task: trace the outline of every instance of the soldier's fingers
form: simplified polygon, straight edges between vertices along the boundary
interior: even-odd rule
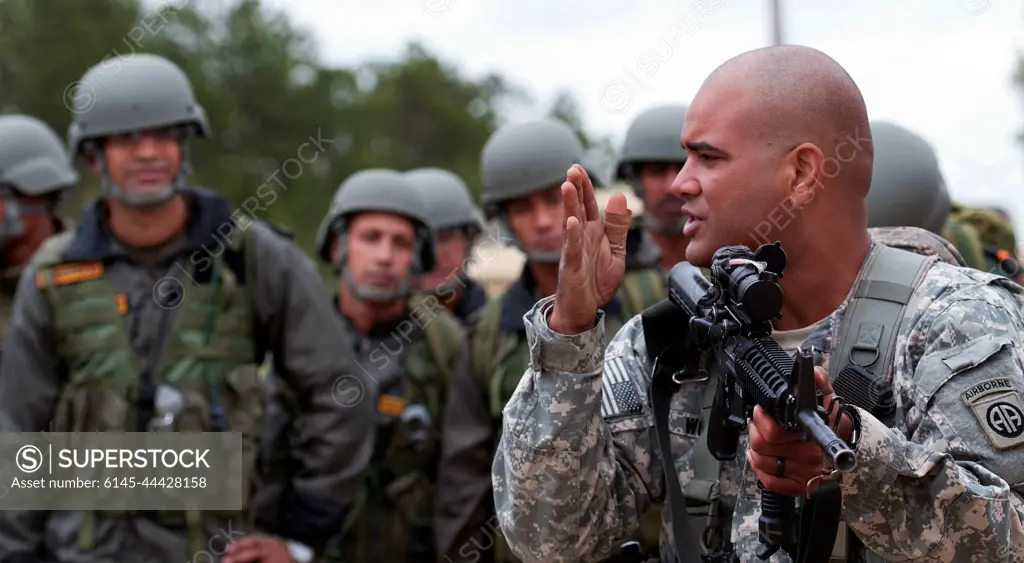
[[[815,367],[814,370],[815,379],[817,387],[824,395],[830,395],[834,394],[834,390],[831,384],[829,376],[824,367]]]
[[[799,441],[803,438],[800,434],[787,432],[780,427],[758,404],[754,410],[751,422],[751,426],[756,426],[764,441],[770,444],[786,444]]]
[[[782,478],[777,476],[774,465],[769,469],[762,469],[765,462],[752,459],[753,453],[748,451],[747,462],[753,470],[758,481],[769,491],[793,497],[805,496],[808,481],[814,478],[818,474],[812,475],[796,474],[788,469]]]
[[[577,189],[571,182],[566,182],[561,185],[561,190],[563,210],[563,229],[567,227],[567,222],[570,217],[575,217],[581,221],[583,220],[579,207],[579,198]]]
[[[606,206],[604,221],[606,234],[611,251],[616,255],[625,256],[626,248],[626,240],[631,220],[631,213],[626,204],[625,196],[619,192],[612,195]]]
[[[584,205],[587,221],[595,221],[600,220],[600,209],[598,205],[593,185],[585,169],[581,165],[573,165],[581,171],[583,181],[582,184],[582,200]]]
[[[583,245],[582,240],[582,224],[578,218],[571,217],[566,221],[565,237],[562,252],[562,271],[566,273],[577,272],[582,266]]]
[[[583,175],[581,169],[574,165],[567,170],[567,181],[573,185],[577,189],[581,190],[583,185]]]

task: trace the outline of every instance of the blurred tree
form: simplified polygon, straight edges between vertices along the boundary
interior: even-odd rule
[[[257,216],[293,229],[300,244],[310,250],[319,223],[335,189],[349,174],[366,167],[412,168],[432,165],[452,169],[477,191],[480,149],[499,123],[504,102],[528,99],[523,92],[496,74],[472,79],[414,43],[397,60],[369,62],[352,69],[325,68],[319,61],[312,31],[298,28],[284,13],[272,11],[258,0],[50,0],[3,0],[0,4],[0,111],[33,114],[64,134],[70,122],[74,86],[88,68],[108,57],[146,52],[160,54],[179,64],[191,79],[197,98],[206,110],[214,137],[193,142],[191,154],[195,165],[195,183],[215,189],[237,205],[255,211]],[[95,179],[85,173],[83,186],[70,199],[64,211],[74,215],[85,200],[99,192]],[[579,120],[572,122],[586,139]],[[575,112],[574,101],[564,106]]]
[[[367,64],[358,69],[354,102],[343,109],[344,119],[351,142],[347,173],[360,168],[382,166],[404,170],[427,166],[447,168],[460,175],[478,196],[479,153],[486,140],[498,125],[496,103],[507,97],[524,97],[523,93],[510,85],[500,76],[489,75],[478,81],[462,77],[457,70],[436,59],[420,45],[415,43],[408,46],[405,55],[397,62]]]

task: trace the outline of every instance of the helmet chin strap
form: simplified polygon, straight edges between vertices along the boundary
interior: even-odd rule
[[[340,272],[341,278],[358,299],[371,302],[380,303],[404,299],[412,294],[414,272],[419,270],[419,258],[414,261],[413,265],[399,283],[398,287],[392,290],[383,290],[370,286],[360,284],[352,277],[350,269],[344,267],[346,262],[347,238],[346,233],[339,233],[338,238],[338,244],[332,261],[332,265],[336,273]],[[417,249],[421,246],[417,244]]]
[[[353,278],[349,269],[345,269],[342,273],[342,277],[345,283],[354,294],[361,300],[378,303],[395,301],[406,298],[411,294],[412,284],[412,277],[409,273],[404,277],[397,288],[393,290],[382,290],[369,286],[358,284]]]
[[[170,184],[140,193],[130,193],[113,181],[108,172],[102,150],[93,150],[92,155],[101,179],[101,188],[105,194],[130,206],[142,209],[157,207],[169,201],[178,193],[182,192],[186,187],[187,178],[191,171],[189,145],[187,138],[179,141],[181,159],[177,173]]]
[[[515,233],[508,222],[507,218],[501,217],[501,223],[502,227],[513,241],[515,246],[525,254],[529,262],[545,264],[559,264],[561,256],[561,250],[556,251],[532,249],[526,246],[524,242]]]

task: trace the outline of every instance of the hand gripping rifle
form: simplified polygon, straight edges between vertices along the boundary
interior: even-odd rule
[[[800,432],[814,440],[839,472],[851,472],[856,465],[856,454],[824,422],[832,410],[841,400],[834,401],[827,411],[819,406],[812,353],[801,349],[794,362],[771,337],[771,319],[779,318],[784,296],[777,282],[786,264],[786,256],[779,242],[763,245],[753,254],[744,246],[723,247],[713,257],[710,285],[697,267],[685,262],[676,265],[669,274],[669,299],[690,318],[687,336],[689,351],[711,352],[709,369],[717,371],[719,385],[710,414],[707,442],[711,454],[721,462],[736,458],[739,436],[757,404],[786,431]],[[830,539],[819,533],[805,539],[799,536],[796,499],[766,490],[759,482],[761,501],[758,559],[766,560],[781,548],[799,562],[804,562],[804,553],[822,553],[820,545],[810,550],[808,541],[827,541],[826,560],[834,541],[835,526]]]

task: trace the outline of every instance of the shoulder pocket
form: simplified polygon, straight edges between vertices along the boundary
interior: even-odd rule
[[[1024,445],[1024,403],[1020,394],[1024,391],[1024,378],[1010,338],[987,335],[961,345],[923,357],[918,365],[913,400],[915,407],[936,425],[944,439],[948,440],[950,453],[962,452],[970,460],[979,462],[1002,476],[1012,483],[1020,482],[1024,476],[1023,457],[999,455],[1001,451],[1014,449]]]

